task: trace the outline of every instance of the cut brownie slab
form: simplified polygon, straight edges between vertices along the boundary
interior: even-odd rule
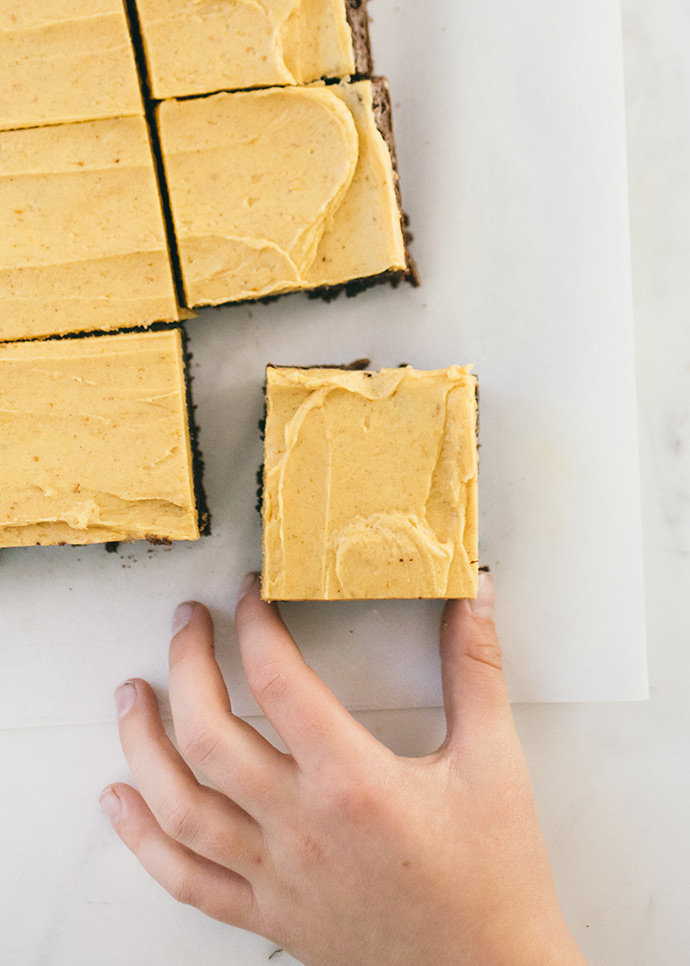
[[[455,366],[443,370],[421,371],[408,367],[371,372],[337,369],[269,367],[267,371],[263,517],[263,595],[268,600],[306,600],[475,597],[477,586],[477,498],[476,379],[467,368]]]
[[[142,116],[0,132],[0,340],[12,340],[81,331],[130,327],[179,318],[158,186],[146,122]]]
[[[136,0],[152,96],[157,99],[250,88],[307,83],[320,78],[341,78],[357,73],[369,73],[371,69],[366,3],[359,0],[265,0],[249,3],[236,1],[191,3],[187,0]]]
[[[0,130],[74,121],[143,114],[139,80],[123,2],[118,0],[0,0]]]
[[[387,277],[403,278],[411,272],[405,242],[394,161],[390,145],[376,123],[379,117],[389,122],[390,107],[384,80],[221,94],[195,99],[165,102],[157,108],[161,145],[187,304],[193,306],[258,299],[295,290],[328,290],[350,283]]]
[[[0,385],[4,412],[0,469],[0,546],[102,543],[142,539],[158,542],[198,539],[200,527],[195,488],[182,343],[179,330],[1,344],[0,349]]]

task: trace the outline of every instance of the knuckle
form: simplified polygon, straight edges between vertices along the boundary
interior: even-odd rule
[[[481,670],[481,666],[487,666],[496,670],[502,673],[503,668],[502,655],[500,647],[497,641],[491,636],[479,637],[471,641],[467,649],[466,656],[469,665],[476,670]]]
[[[195,894],[191,883],[186,871],[179,871],[169,881],[166,886],[167,891],[176,902],[186,905],[195,905]]]
[[[215,729],[202,722],[193,722],[184,726],[177,737],[180,752],[194,764],[201,765],[211,757],[219,744],[220,738]]]
[[[324,850],[322,846],[315,837],[307,833],[303,833],[298,840],[298,847],[300,859],[302,865],[316,865],[322,860]]]
[[[277,780],[273,770],[257,768],[253,762],[242,764],[235,761],[233,765],[233,777],[251,801],[277,804],[285,801],[285,787]]]
[[[257,700],[265,700],[275,703],[282,703],[290,697],[293,689],[292,684],[286,675],[284,669],[275,662],[271,661],[262,664],[250,670],[247,675],[250,689]]]
[[[158,817],[160,825],[169,836],[177,841],[186,842],[192,841],[196,835],[197,825],[194,806],[191,801],[181,798],[173,798],[162,806]]]
[[[363,779],[351,778],[347,780],[336,780],[331,783],[325,798],[326,806],[330,813],[338,816],[349,823],[356,823],[363,819],[370,818],[377,805],[377,797],[373,789]]]

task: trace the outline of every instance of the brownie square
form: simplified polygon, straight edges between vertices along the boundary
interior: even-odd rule
[[[142,326],[161,320],[176,320],[179,316],[158,185],[146,122],[143,117],[133,117],[0,132],[0,340],[12,340],[75,332]]]
[[[197,539],[207,523],[198,495],[201,491],[195,471],[181,332],[172,330],[0,344],[0,380],[5,411],[2,440],[3,458],[0,464],[0,547],[102,543],[148,539],[155,543]]]
[[[265,460],[263,478],[263,595],[268,600],[309,600],[476,597],[478,569],[477,500],[476,379],[467,368],[453,366],[445,370],[422,371],[407,367],[376,372],[325,368],[268,367],[266,390]]]
[[[140,86],[124,3],[117,0],[0,0],[0,129],[12,129],[58,123],[143,114]]]
[[[404,235],[392,146],[376,124],[385,82],[361,82],[219,94],[204,98],[165,102],[157,108],[160,139],[187,304],[193,306],[253,300],[297,290],[328,292],[360,281],[407,277],[411,272]]]
[[[366,4],[360,0],[303,0],[299,4],[288,5],[282,0],[264,0],[260,3],[217,3],[191,4],[186,0],[136,0],[152,95],[156,99],[279,85],[302,85],[321,78],[341,78],[356,74],[371,73],[371,61]]]

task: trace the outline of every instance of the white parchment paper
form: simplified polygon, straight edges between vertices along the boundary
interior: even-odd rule
[[[232,624],[234,600],[241,575],[260,566],[260,521],[254,509],[264,364],[337,363],[368,355],[375,366],[409,362],[422,369],[473,362],[481,382],[481,559],[496,574],[500,625],[511,692],[516,701],[634,700],[647,695],[642,574],[620,16],[618,0],[429,0],[400,4],[374,0],[372,30],[377,69],[390,78],[405,207],[410,215],[423,287],[382,288],[328,305],[298,295],[264,306],[204,310],[191,325],[194,383],[214,535],[195,544],[156,549],[134,544],[110,556],[101,547],[9,550],[0,554],[0,727],[91,722],[112,718],[112,689],[126,676],[143,675],[165,691],[169,621],[176,602],[197,597],[212,606],[218,626],[219,652],[238,713],[257,711],[243,683]],[[440,604],[419,602],[292,604],[283,610],[308,659],[352,709],[434,706],[441,702],[437,645]]]

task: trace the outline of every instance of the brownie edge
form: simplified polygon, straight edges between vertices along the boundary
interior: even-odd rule
[[[186,399],[187,416],[192,456],[192,471],[199,530],[200,536],[209,536],[211,532],[211,517],[203,481],[204,471],[204,461],[199,442],[199,431],[196,419],[196,407],[193,401],[192,388],[193,377],[191,373],[191,363],[193,355],[189,348],[189,336],[184,325],[180,325],[184,364]],[[149,542],[154,543],[150,538]]]
[[[364,77],[371,77],[374,68],[369,29],[369,18],[367,8],[367,0],[346,0],[346,13],[352,37],[353,49],[356,75]]]

